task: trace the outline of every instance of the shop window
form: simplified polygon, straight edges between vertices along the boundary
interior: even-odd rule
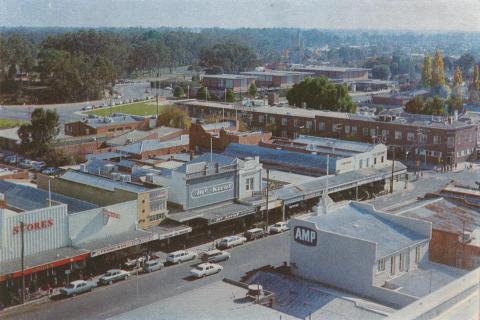
[[[421,248],[422,247],[418,246],[415,249],[415,264],[419,264],[420,260]]]
[[[254,188],[254,179],[253,177],[251,178],[247,178],[246,181],[246,191],[252,191]]]
[[[377,267],[377,272],[381,272],[385,271],[385,258],[381,258],[383,259],[378,260]]]

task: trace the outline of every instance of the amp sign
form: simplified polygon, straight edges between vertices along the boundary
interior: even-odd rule
[[[315,230],[305,227],[301,226],[297,226],[295,227],[294,228],[294,240],[297,242],[307,246],[316,246],[317,244],[317,233]]]

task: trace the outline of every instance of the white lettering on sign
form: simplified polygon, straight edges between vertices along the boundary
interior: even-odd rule
[[[311,246],[316,246],[317,244],[317,232],[314,230],[306,227],[298,226],[294,228],[294,240],[304,245]]]
[[[232,182],[228,182],[230,183],[225,183],[213,186],[210,186],[202,188],[194,189],[191,193],[192,198],[196,198],[211,195],[213,194],[225,192],[230,190],[233,189],[234,185]]]

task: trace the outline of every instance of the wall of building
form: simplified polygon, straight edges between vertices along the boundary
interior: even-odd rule
[[[236,198],[237,191],[236,190],[236,176],[235,171],[188,180],[186,187],[186,204],[184,209],[191,209],[233,200]]]
[[[147,192],[142,193],[138,195],[137,205],[138,211],[138,222],[139,228],[144,229],[148,228],[152,226],[157,225],[164,220],[168,212],[167,206],[167,202],[168,196],[167,190],[162,188],[163,189],[153,189]]]
[[[239,171],[238,186],[238,193],[237,198],[241,199],[252,196],[254,192],[260,192],[262,189],[262,166],[259,161],[258,156],[254,159],[250,160],[246,160],[241,166]],[[247,190],[247,185],[248,179],[253,179],[253,189]]]
[[[0,208],[0,261],[4,262],[21,258],[21,241],[20,222],[25,222],[24,236],[25,250],[25,256],[36,254],[45,251],[64,247],[69,245],[68,215],[67,210],[67,205],[62,204],[35,210],[18,213],[6,212]]]

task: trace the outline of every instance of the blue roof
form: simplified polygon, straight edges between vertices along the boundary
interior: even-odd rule
[[[327,215],[323,215],[311,216],[304,219],[316,224],[319,229],[338,234],[373,242],[377,244],[377,259],[385,257],[398,251],[424,241],[428,240],[428,238],[412,230],[395,223],[372,212],[354,203],[350,204],[330,210]]]
[[[260,156],[260,161],[274,165],[287,166],[292,166],[296,168],[302,168],[307,169],[312,168],[319,169],[326,172],[327,157],[322,155],[309,154],[284,150],[280,150],[252,145],[247,145],[234,143],[230,143],[223,153],[224,154],[233,157],[242,158]],[[334,172],[336,166],[335,161],[335,157],[330,157],[329,167],[329,171]]]
[[[24,185],[14,183],[3,180],[0,180],[0,192],[5,195],[8,205],[26,211],[44,208],[48,206],[48,192],[44,190],[39,189]],[[51,192],[51,197],[53,201],[67,204],[68,213],[73,213],[93,209],[99,207],[96,205],[91,203],[55,193]]]

